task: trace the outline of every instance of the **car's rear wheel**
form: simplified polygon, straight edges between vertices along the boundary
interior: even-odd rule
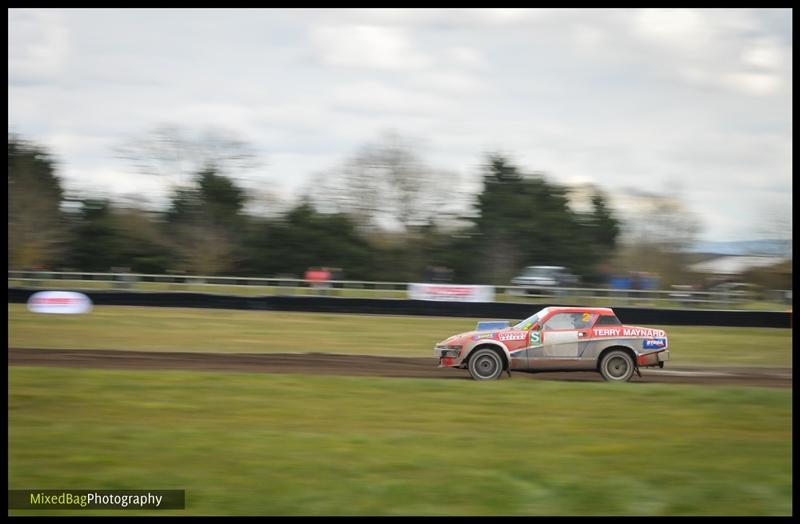
[[[605,381],[616,382],[624,382],[630,380],[635,370],[635,364],[629,353],[623,350],[614,350],[606,354],[600,364],[600,372]]]
[[[468,366],[469,372],[473,379],[478,380],[493,380],[499,378],[503,371],[503,360],[497,352],[491,349],[481,349],[476,352],[470,357]]]

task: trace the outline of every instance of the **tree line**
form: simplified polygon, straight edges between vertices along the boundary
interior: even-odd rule
[[[430,277],[431,268],[444,268],[454,282],[505,285],[526,265],[561,265],[582,276],[585,283],[601,283],[617,246],[621,225],[601,192],[593,194],[589,211],[577,212],[570,205],[566,188],[540,175],[525,172],[504,155],[491,153],[484,158],[481,188],[473,195],[465,194],[455,174],[429,168],[410,144],[393,135],[366,146],[341,166],[316,178],[293,207],[266,217],[246,210],[252,195],[238,180],[233,165],[255,165],[249,152],[237,156],[242,144],[230,139],[205,149],[167,129],[158,142],[139,141],[125,148],[126,156],[142,168],[142,176],[159,169],[184,178],[173,185],[167,208],[156,211],[94,195],[69,196],[58,172],[58,164],[45,148],[11,133],[8,140],[8,268],[106,272],[121,268],[140,273],[170,273],[272,277],[301,276],[310,267],[341,268],[341,278],[354,280],[417,281]],[[183,174],[167,160],[192,156],[199,161],[181,167]],[[207,153],[220,150],[224,156]]]

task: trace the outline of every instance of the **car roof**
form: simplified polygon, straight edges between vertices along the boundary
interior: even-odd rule
[[[597,314],[602,316],[615,315],[615,314],[611,308],[595,307],[577,307],[555,306],[547,307],[549,314],[558,313],[581,313],[585,312]]]

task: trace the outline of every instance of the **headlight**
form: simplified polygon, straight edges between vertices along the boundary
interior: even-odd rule
[[[441,356],[450,357],[457,357],[460,355],[463,345],[437,345],[435,348],[441,352]]]

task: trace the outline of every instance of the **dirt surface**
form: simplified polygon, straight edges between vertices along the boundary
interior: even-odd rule
[[[232,354],[103,350],[9,348],[8,365],[86,368],[176,370],[314,374],[358,376],[428,378],[470,380],[467,370],[437,368],[435,358],[419,358],[312,353],[298,354]],[[646,383],[687,383],[691,384],[792,387],[792,368],[744,368],[730,367],[708,368],[672,367],[668,364],[664,369],[652,368],[642,369],[642,378],[635,376],[632,381]],[[571,381],[603,381],[598,372],[548,372],[530,373],[514,371],[511,379],[537,379]],[[508,380],[508,375],[504,374],[501,379]]]

